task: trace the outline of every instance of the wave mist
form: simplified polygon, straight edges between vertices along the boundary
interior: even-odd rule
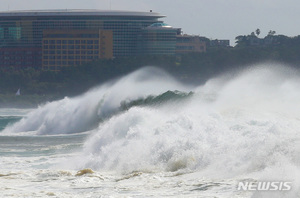
[[[13,133],[29,131],[35,131],[39,134],[51,134],[74,133],[91,130],[91,134],[85,142],[81,155],[68,160],[67,166],[78,170],[89,168],[101,171],[132,172],[136,171],[149,172],[162,172],[197,173],[201,177],[205,177],[221,179],[232,178],[237,181],[251,179],[263,181],[284,181],[293,182],[292,190],[284,197],[296,197],[300,192],[300,90],[300,76],[298,71],[285,66],[262,64],[232,75],[225,75],[209,80],[206,84],[195,87],[184,86],[162,71],[151,67],[139,70],[116,81],[102,85],[77,98],[68,98],[41,106],[19,122],[5,129],[6,133]],[[184,99],[150,106],[144,105],[130,107],[125,111],[116,113],[121,103],[164,93],[169,90],[176,90],[194,93]]]
[[[8,133],[33,132],[37,134],[51,135],[58,134],[65,134],[83,132],[97,127],[100,121],[118,112],[121,102],[124,102],[134,100],[151,95],[157,95],[169,90],[188,90],[189,88],[184,86],[178,82],[168,74],[162,70],[152,67],[146,67],[117,80],[109,82],[97,87],[82,95],[74,98],[69,98],[67,97],[62,100],[53,102],[43,105],[29,113],[25,118],[11,126],[7,127],[2,133]]]
[[[197,172],[200,177],[219,178],[217,179],[232,178],[243,180],[246,178],[264,181],[288,181],[293,183],[293,190],[287,193],[287,197],[293,197],[300,192],[300,153],[300,93],[299,89],[300,81],[299,72],[287,67],[276,65],[261,65],[241,72],[233,76],[227,75],[212,79],[205,84],[192,89],[195,94],[185,100],[158,106],[145,107],[141,106],[131,108],[127,111],[117,115],[99,125],[85,143],[82,156],[75,159],[77,167],[86,167],[98,170],[114,170],[125,172],[143,171],[148,172],[173,171],[186,172]]]

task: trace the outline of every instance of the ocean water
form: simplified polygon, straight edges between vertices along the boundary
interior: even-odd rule
[[[231,74],[226,74],[209,80],[203,85],[190,85],[182,84],[164,71],[151,67],[146,67],[117,80],[105,83],[78,97],[68,98],[43,105],[36,109],[0,109],[0,197],[204,197],[230,198],[235,197],[282,197],[291,198],[300,196],[300,78],[299,71],[283,65],[262,64]],[[289,182],[291,188],[287,190],[245,190],[237,188],[240,182]]]

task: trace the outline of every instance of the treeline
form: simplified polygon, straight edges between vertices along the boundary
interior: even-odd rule
[[[272,42],[263,43],[258,43],[250,40],[258,37],[254,34],[246,36],[242,36],[237,39],[237,45],[234,47],[228,47],[208,48],[207,53],[194,53],[178,56],[165,56],[161,55],[155,56],[147,56],[120,58],[116,58],[112,60],[100,60],[75,67],[71,67],[63,68],[60,72],[44,71],[31,68],[22,69],[8,68],[0,68],[0,99],[4,95],[14,95],[20,87],[22,95],[33,95],[43,97],[48,100],[77,95],[89,89],[106,81],[129,73],[144,66],[154,66],[159,67],[167,71],[183,81],[203,82],[213,76],[226,71],[243,67],[265,61],[274,61],[286,63],[300,68],[300,36],[292,38],[280,35],[270,35]]]

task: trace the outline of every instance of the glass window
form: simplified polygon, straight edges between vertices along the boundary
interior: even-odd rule
[[[21,27],[10,27],[8,28],[8,32],[9,38],[10,38],[14,40],[18,40],[21,39]]]

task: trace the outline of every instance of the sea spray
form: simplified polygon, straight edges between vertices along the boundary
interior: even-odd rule
[[[297,71],[290,68],[273,65],[273,67],[261,66],[244,71],[232,78],[228,79],[215,78],[209,81],[204,85],[194,89],[195,94],[188,99],[175,104],[167,103],[158,107],[134,107],[102,123],[90,136],[85,144],[82,156],[73,159],[76,163],[77,168],[91,168],[95,170],[113,170],[122,172],[149,171],[169,171],[200,172],[202,177],[216,178],[216,179],[249,177],[264,181],[273,179],[292,182],[293,193],[299,192],[300,160],[299,152],[300,148],[300,93],[299,89],[300,81]]]
[[[165,92],[169,90],[175,90],[177,89],[185,91],[191,89],[178,82],[164,71],[153,67],[146,67],[115,81],[112,81],[91,90],[81,96],[70,98],[67,97],[61,100],[53,102],[43,105],[29,113],[25,118],[11,126],[7,127],[2,133],[14,133],[32,131],[36,131],[37,134],[45,134],[49,135],[58,134],[63,134],[83,132],[94,128],[98,125],[100,121],[112,115],[118,111],[122,101],[129,101],[148,96],[152,94],[157,95]]]
[[[4,175],[15,169],[25,169],[26,177],[21,175],[17,181],[13,180],[14,185],[21,184],[20,189],[36,181],[37,179],[27,180],[27,175],[34,167],[42,168],[54,166],[45,172],[51,173],[56,170],[72,169],[74,178],[54,179],[43,174],[39,177],[40,186],[52,186],[53,181],[58,189],[65,185],[63,192],[70,188],[70,193],[84,193],[93,191],[94,195],[103,195],[103,190],[108,194],[124,192],[130,196],[145,194],[158,197],[173,194],[183,193],[190,197],[200,195],[208,197],[219,195],[223,197],[269,197],[299,197],[300,171],[300,137],[299,88],[300,82],[299,71],[283,66],[265,64],[238,72],[233,75],[229,74],[212,79],[205,84],[195,88],[184,86],[160,70],[152,68],[143,69],[117,80],[98,87],[79,97],[65,99],[44,105],[28,114],[26,118],[9,127],[5,131],[15,134],[19,131],[23,132],[32,130],[39,134],[65,134],[54,136],[20,136],[18,142],[8,134],[2,141],[10,140],[12,148],[22,148],[26,154],[38,151],[37,159],[17,158],[13,152],[9,158],[2,157],[1,162],[8,172],[0,173]],[[284,192],[248,192],[238,191],[238,182],[270,182],[291,184],[291,190]],[[169,92],[178,96],[184,91],[188,97],[180,97],[180,100],[167,100],[157,105],[149,105],[148,98],[152,101]],[[74,176],[78,170],[93,170],[93,175],[100,175],[104,180],[86,175],[79,177]],[[70,153],[66,155],[60,155],[61,145],[55,149],[51,148],[60,140]],[[92,129],[89,133],[89,137],[85,140],[87,133],[67,134],[85,130]],[[70,146],[77,145],[75,150],[69,150],[69,140],[76,138]],[[118,111],[122,104],[129,105],[122,111]],[[44,147],[51,150],[50,155],[43,152]],[[4,144],[5,151],[15,152]],[[29,145],[37,141],[33,148]],[[12,188],[4,187],[5,191]],[[38,176],[41,170],[36,170]],[[43,139],[47,145],[39,140]]]

